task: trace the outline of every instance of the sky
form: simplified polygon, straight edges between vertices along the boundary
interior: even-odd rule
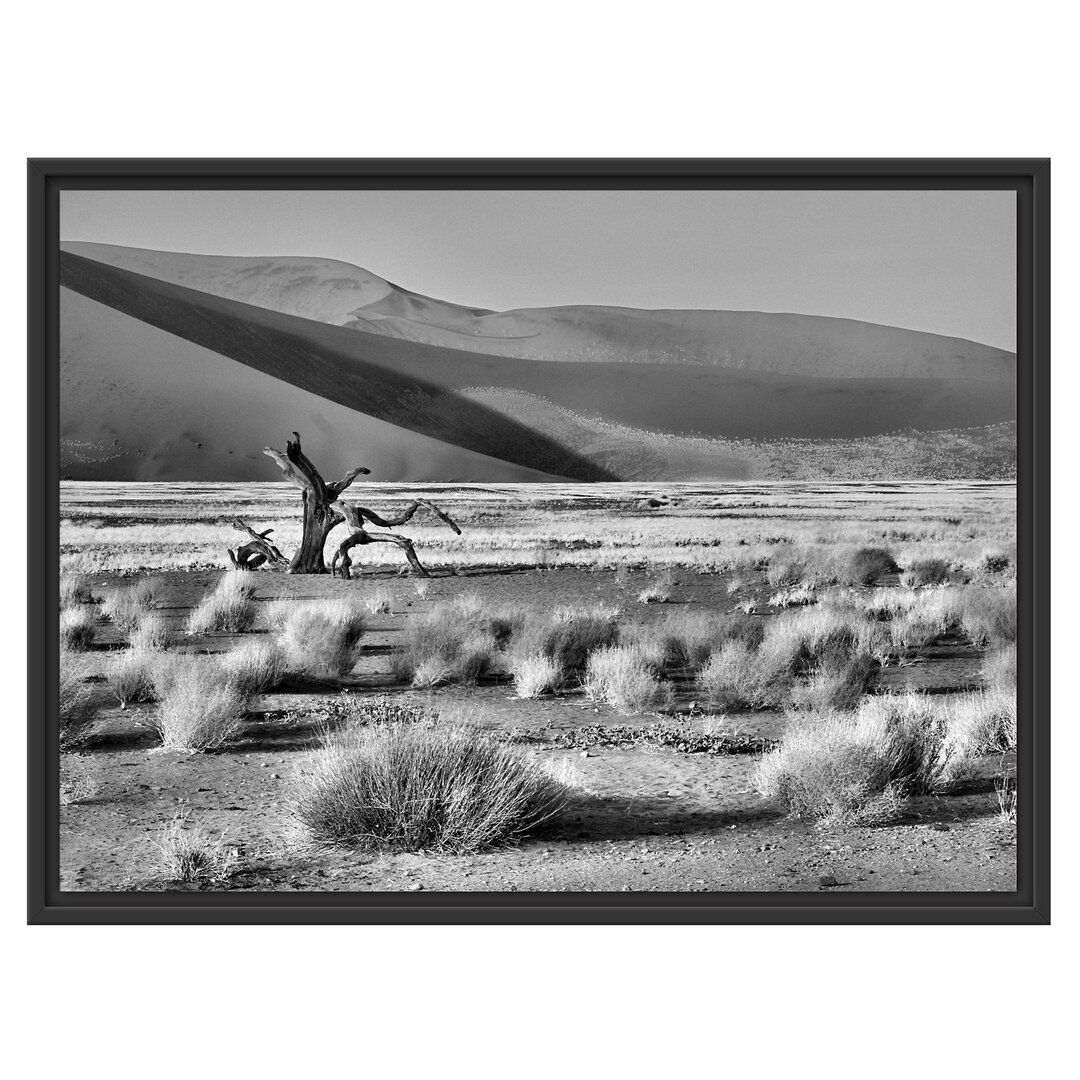
[[[452,302],[495,310],[572,304],[794,312],[856,319],[955,336],[1015,351],[1016,320],[1015,193],[986,191],[243,191],[68,191],[61,194],[61,239],[218,255],[325,257],[361,266],[405,289]]]

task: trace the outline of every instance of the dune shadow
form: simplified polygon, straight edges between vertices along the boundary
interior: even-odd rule
[[[445,372],[448,381],[468,367],[471,382],[484,371],[471,372],[477,365],[494,370],[506,358],[480,357],[465,351],[418,344],[333,326],[226,299],[61,251],[59,269],[60,284],[101,304],[347,408],[457,446],[535,470],[580,481],[615,481],[619,476],[522,423],[455,392],[454,388],[407,372],[419,360],[429,362],[431,372]]]

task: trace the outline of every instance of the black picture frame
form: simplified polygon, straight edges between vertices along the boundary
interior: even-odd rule
[[[28,161],[28,690],[28,922],[32,924],[201,923],[612,923],[939,923],[1044,924],[1050,921],[1049,614],[1049,378],[1050,164],[1048,159],[558,159],[526,160],[369,159],[35,159]],[[77,189],[447,188],[483,189],[969,189],[1015,190],[1017,199],[1017,525],[1019,669],[1017,887],[1016,893],[715,893],[711,894],[419,893],[76,893],[59,891],[57,692],[58,438],[59,332],[58,309],[59,193]]]

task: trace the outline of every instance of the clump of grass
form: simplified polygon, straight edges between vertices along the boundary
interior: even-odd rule
[[[86,684],[87,677],[91,674],[90,667],[86,660],[61,647],[59,655],[59,739],[61,749],[68,749],[83,743],[96,712],[92,706],[90,689]]]
[[[875,547],[864,547],[856,551],[852,556],[848,567],[850,580],[856,584],[867,586],[876,584],[879,579],[899,569],[890,552],[884,549]]]
[[[429,580],[421,578],[413,581],[412,584],[415,595],[420,599],[426,599],[430,588]]]
[[[1015,643],[1001,647],[987,654],[980,673],[987,685],[991,688],[1015,694],[1017,685],[1017,653]]]
[[[59,605],[61,609],[81,604],[89,604],[95,601],[88,582],[81,574],[61,574],[59,581]]]
[[[667,603],[671,598],[673,590],[671,579],[667,578],[647,584],[638,594],[637,599],[639,603]]]
[[[981,646],[991,645],[997,647],[1015,642],[1017,633],[1017,610],[1015,586],[1007,588],[981,588],[972,586],[963,591],[960,619],[964,629],[974,644]]]
[[[286,660],[282,647],[275,641],[266,642],[249,641],[225,653],[221,659],[222,668],[227,678],[244,694],[250,696],[265,693],[278,687],[288,674]]]
[[[96,617],[94,610],[81,607],[70,607],[60,611],[59,622],[59,635],[61,647],[72,650],[81,651],[88,650],[94,641]]]
[[[364,601],[364,605],[369,613],[373,615],[391,613],[392,597],[388,590],[381,588],[374,591],[367,596]]]
[[[914,561],[905,570],[900,579],[903,586],[911,588],[944,584],[949,581],[951,570],[949,563],[941,559],[935,558]]]
[[[1002,574],[1009,570],[1012,563],[1009,553],[998,551],[984,552],[979,567],[986,574]]]
[[[777,704],[787,683],[786,673],[782,669],[763,661],[761,655],[739,640],[729,640],[713,653],[697,677],[697,686],[710,706],[726,711],[753,708],[766,708]]]
[[[123,652],[114,658],[106,671],[106,683],[122,708],[126,708],[128,704],[154,701],[155,692],[153,672],[154,666],[160,655],[159,651],[140,648],[134,648]]]
[[[319,839],[391,850],[469,852],[517,840],[565,810],[571,789],[520,751],[468,726],[434,723],[360,725],[327,735],[312,772],[300,778],[293,800],[294,811],[302,823]]]
[[[592,700],[603,701],[613,706],[620,712],[627,715],[670,708],[674,695],[671,687],[658,679],[654,670],[640,650],[632,646],[614,646],[596,650],[589,657],[583,685],[586,695]]]
[[[131,589],[125,588],[119,588],[105,591],[102,600],[102,613],[120,629],[125,630],[132,630],[137,626],[139,618],[146,609],[138,603]]]
[[[941,716],[919,695],[900,695],[868,699],[856,714],[818,713],[790,725],[777,749],[763,757],[754,780],[761,796],[780,802],[793,817],[817,819],[825,824],[869,825],[895,820],[907,797],[944,790],[959,763],[949,744],[947,726]]]
[[[785,609],[791,607],[806,606],[817,602],[817,596],[814,587],[808,583],[804,582],[799,585],[779,591],[769,598],[768,602],[770,606]]]
[[[952,695],[945,699],[952,743],[965,755],[974,756],[1014,751],[1017,746],[1017,711],[1015,690],[988,690]]]
[[[155,875],[171,882],[194,883],[219,883],[227,880],[234,870],[238,861],[236,850],[224,844],[224,834],[213,837],[198,823],[190,824],[186,813],[180,812],[163,829],[158,840],[159,857],[154,869]]]
[[[490,628],[491,621],[480,608],[460,604],[438,604],[424,617],[413,622],[408,628],[402,652],[393,659],[393,671],[399,679],[410,681],[414,687],[429,687],[450,683],[474,683],[490,669],[496,649],[494,635]]]
[[[995,778],[995,796],[998,807],[999,817],[1002,822],[1015,823],[1017,819],[1017,779],[1014,767],[1009,768],[1003,767]]]
[[[775,588],[796,586],[802,582],[807,570],[806,561],[793,557],[770,560],[765,573],[765,577],[768,584]]]
[[[240,633],[250,630],[255,624],[259,610],[254,598],[256,586],[252,583],[250,572],[233,570],[225,573],[213,592],[202,599],[189,616],[187,627],[189,634],[201,634],[217,631]]]
[[[61,806],[74,805],[90,801],[100,793],[101,787],[99,775],[84,764],[77,764],[68,769],[60,784],[59,802]]]
[[[287,614],[277,637],[277,641],[285,658],[285,667],[289,672],[315,679],[340,680],[351,672],[356,663],[359,644],[364,631],[364,621],[361,612],[345,600],[311,601],[293,608]]]
[[[872,688],[876,680],[880,665],[869,654],[861,653],[851,657],[845,662],[830,662],[812,671],[805,681],[796,681],[791,687],[791,705],[800,710],[833,711],[851,711],[858,707],[864,697]]]
[[[129,643],[134,651],[160,651],[166,649],[172,643],[173,634],[163,619],[159,615],[143,613],[139,618],[136,628],[129,633]]]
[[[196,752],[214,749],[223,744],[238,731],[248,699],[239,686],[230,679],[217,658],[185,655],[172,658],[173,663],[156,665],[152,673],[159,705],[152,722],[161,738],[163,749]]]
[[[165,584],[163,579],[159,577],[148,577],[137,580],[128,590],[132,602],[139,610],[147,610],[160,607],[163,601]]]
[[[531,699],[556,690],[562,681],[562,674],[558,666],[552,659],[541,654],[529,656],[514,656],[509,663],[516,693],[519,698]]]

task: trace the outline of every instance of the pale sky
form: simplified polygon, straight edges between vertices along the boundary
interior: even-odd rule
[[[573,304],[791,312],[851,318],[966,338],[1014,351],[1016,315],[1015,193],[986,191],[690,191],[77,191],[61,193],[61,239],[209,254],[257,256],[305,255],[333,258],[363,267],[405,289],[448,301],[495,310]]]

